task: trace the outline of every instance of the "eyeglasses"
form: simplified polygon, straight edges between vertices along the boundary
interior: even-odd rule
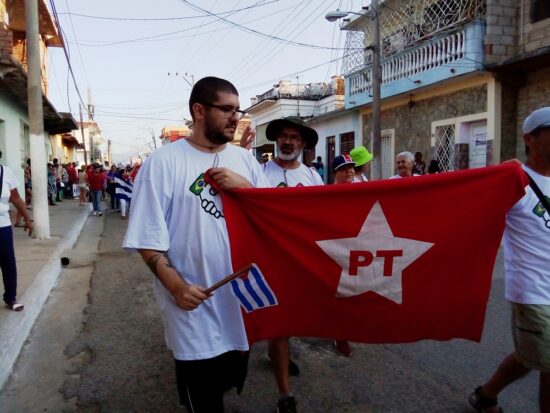
[[[246,114],[246,112],[239,109],[234,109],[233,107],[229,106],[225,106],[209,103],[203,103],[204,107],[205,106],[213,107],[218,109],[223,113],[224,117],[228,118],[235,117],[239,120],[243,118]]]
[[[301,135],[296,135],[280,134],[277,136],[277,140],[284,141],[288,141],[292,143],[298,143],[303,141]]]

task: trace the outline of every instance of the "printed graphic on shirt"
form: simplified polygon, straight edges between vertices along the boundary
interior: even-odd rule
[[[542,202],[539,201],[532,211],[535,215],[543,219],[544,220],[544,224],[547,229],[550,229],[550,216],[543,205]],[[547,196],[545,196],[545,198],[550,204],[550,198]]]
[[[282,181],[276,186],[277,188],[288,187],[288,184]],[[295,186],[298,187],[302,187],[305,186],[301,183],[299,183]]]
[[[216,190],[209,185],[205,180],[205,174],[201,173],[197,179],[193,183],[189,188],[192,193],[199,197],[201,203],[201,207],[204,211],[218,219],[225,217],[222,212],[218,210],[213,200],[214,197],[218,195],[219,191]]]

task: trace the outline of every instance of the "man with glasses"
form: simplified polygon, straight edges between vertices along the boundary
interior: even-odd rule
[[[220,288],[213,294],[206,294],[206,289],[233,271],[230,257],[228,236],[223,209],[218,190],[257,186],[265,187],[269,185],[259,165],[249,152],[228,143],[232,140],[239,121],[244,114],[239,108],[238,92],[230,82],[216,77],[206,77],[196,83],[191,93],[189,107],[194,124],[192,137],[172,143],[155,151],[142,166],[133,189],[130,219],[123,247],[137,249],[155,276],[155,292],[161,311],[167,345],[174,355],[179,398],[190,413],[220,413],[224,411],[223,393],[234,386],[240,392],[246,376],[248,356],[248,343],[239,304],[228,285]],[[212,187],[205,178],[207,173],[217,188]]]
[[[323,185],[323,181],[320,175],[300,162],[301,155],[304,149],[314,149],[319,137],[315,130],[305,125],[304,121],[298,117],[288,117],[271,121],[266,128],[266,136],[268,140],[277,142],[277,156],[263,165],[266,175],[272,187],[290,187]],[[296,413],[295,399],[290,390],[289,374],[299,375],[299,368],[290,358],[288,337],[282,337],[269,341],[268,358],[272,364],[280,395],[278,406],[278,413]]]

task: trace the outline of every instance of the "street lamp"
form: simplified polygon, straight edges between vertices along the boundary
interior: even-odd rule
[[[372,53],[372,95],[373,99],[372,104],[372,150],[375,155],[372,162],[371,175],[371,179],[381,179],[382,175],[381,166],[381,126],[380,119],[381,81],[380,58],[380,32],[378,14],[378,0],[372,0],[370,7],[371,11],[373,28],[373,43],[371,47]],[[327,13],[325,17],[328,21],[333,22],[341,18],[344,18],[350,14],[361,16],[366,15],[363,13],[358,13],[350,11],[342,11],[339,10]],[[367,6],[362,8],[366,11],[370,8]]]

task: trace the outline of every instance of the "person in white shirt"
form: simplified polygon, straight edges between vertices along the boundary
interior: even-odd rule
[[[515,350],[503,360],[491,378],[472,393],[469,400],[472,406],[481,412],[490,413],[503,412],[498,405],[497,396],[505,387],[523,377],[533,369],[540,371],[539,396],[540,413],[550,413],[550,209],[550,129],[550,106],[533,111],[523,122],[523,129],[527,160],[522,170],[535,182],[526,188],[526,193],[512,208],[507,214],[504,241],[505,297],[512,305],[512,328]],[[536,193],[531,185],[540,188],[541,198]],[[548,209],[541,199],[545,199]]]
[[[399,153],[396,157],[396,162],[397,174],[390,177],[389,179],[405,178],[413,176],[418,176],[417,174],[413,174],[412,170],[414,163],[414,155],[410,152],[406,151]]]
[[[218,190],[208,183],[205,174],[222,190],[255,186],[268,187],[268,183],[258,163],[248,151],[230,144],[238,124],[244,113],[239,108],[238,92],[229,81],[214,77],[205,77],[195,84],[190,96],[189,109],[193,119],[193,133],[191,137],[167,145],[155,151],[143,165],[138,174],[133,188],[130,219],[123,247],[137,249],[155,276],[155,293],[164,325],[166,342],[175,359],[178,390],[180,400],[190,413],[223,413],[223,393],[234,386],[239,393],[246,376],[248,356],[248,344],[240,307],[229,286],[222,287],[209,295],[204,290],[233,272],[227,230],[223,208]]]
[[[13,239],[13,233],[11,220],[9,214],[9,203],[11,202],[16,208],[18,212],[24,219],[24,229],[31,237],[33,229],[33,223],[26,209],[25,204],[20,196],[17,188],[18,184],[16,177],[9,167],[0,165],[0,267],[2,272],[3,284],[4,288],[3,299],[7,308],[14,311],[22,311],[25,307],[16,301],[17,289],[17,271]]]
[[[301,163],[300,159],[304,149],[314,149],[319,137],[315,130],[307,126],[303,120],[298,117],[287,117],[271,121],[266,128],[266,136],[268,140],[276,142],[277,148],[277,156],[264,165],[264,172],[272,187],[291,187],[324,185],[323,180],[319,173]],[[296,413],[296,404],[294,396],[290,392],[289,374],[299,375],[299,367],[290,358],[288,337],[282,337],[269,341],[268,357],[272,364],[280,395],[278,406],[278,413]]]

